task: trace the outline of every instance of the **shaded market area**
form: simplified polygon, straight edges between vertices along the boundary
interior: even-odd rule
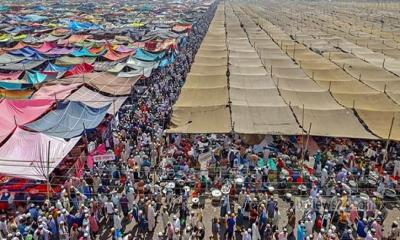
[[[104,1],[83,1],[0,1],[0,239],[16,240],[164,239],[173,240],[217,239],[270,240],[305,240],[400,239],[400,143],[400,102],[399,2],[275,1],[164,1],[158,0]]]

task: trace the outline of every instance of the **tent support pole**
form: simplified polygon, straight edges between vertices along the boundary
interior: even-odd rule
[[[115,111],[115,99],[113,99],[113,113],[114,117],[116,112]]]
[[[305,151],[303,151],[302,162],[302,169],[304,169],[304,156],[306,151],[307,153],[309,141],[311,129],[312,127],[312,122],[310,122],[309,129],[308,128],[307,138],[305,146]]]
[[[390,139],[392,132],[394,121],[395,119],[394,114],[391,120],[391,123],[387,139],[385,149],[385,154],[381,167],[381,172],[384,168],[385,163],[389,161],[389,159],[388,148],[390,143]]]
[[[301,161],[305,160],[303,159],[304,149],[304,131],[302,131],[301,138]],[[305,115],[304,103],[302,106],[302,120],[301,124],[303,130],[304,128],[304,113]]]
[[[50,199],[50,175],[49,177],[50,173],[50,149],[51,143],[49,140],[48,144],[47,161],[47,167],[46,165],[47,171],[46,177],[47,179],[47,198]]]

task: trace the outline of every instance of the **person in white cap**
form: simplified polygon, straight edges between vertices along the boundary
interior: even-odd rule
[[[287,231],[286,227],[285,229],[284,227],[283,229],[278,235],[278,240],[286,240],[288,236]]]
[[[173,223],[174,229],[180,229],[180,222],[179,217],[178,219],[176,215],[174,215],[173,218]]]
[[[157,240],[164,240],[164,234],[161,232],[159,232],[157,238]]]
[[[113,214],[114,210],[114,206],[113,202],[109,199],[104,203],[105,210],[107,215],[107,220],[108,224],[111,224]]]
[[[155,205],[155,202],[150,203],[152,204],[148,204],[147,214],[148,228],[151,233],[154,230],[156,222],[155,223],[156,214],[155,210],[153,206],[154,203]]]
[[[173,236],[173,240],[180,240],[180,229],[179,228],[175,228],[175,231]]]
[[[114,227],[116,231],[121,231],[122,229],[122,220],[120,216],[119,211],[118,209],[114,209],[114,214],[113,219]]]
[[[243,230],[242,235],[242,240],[251,240],[251,229],[248,229],[247,232],[244,228]]]
[[[392,224],[391,229],[388,236],[388,240],[395,240],[400,239],[400,230],[399,225],[397,221],[394,221]]]
[[[191,227],[189,226],[187,226],[185,230],[183,232],[182,236],[182,240],[190,240],[191,234],[192,230],[191,232]]]
[[[252,240],[261,240],[261,237],[259,229],[259,225],[257,221],[253,223],[252,226],[252,230],[251,228],[252,234]]]
[[[163,225],[163,229],[165,229],[166,228],[169,221],[169,215],[167,206],[163,206],[161,212],[161,216]]]
[[[59,239],[62,240],[69,240],[69,235],[68,228],[67,228],[65,223],[64,221],[60,221],[59,224]]]
[[[7,224],[6,216],[4,215],[3,214],[0,218],[0,237],[6,238],[5,237],[8,235]]]
[[[368,231],[367,235],[364,240],[374,240],[374,236],[375,230],[374,229],[370,229],[372,230]]]
[[[394,161],[394,167],[393,176],[396,177],[400,176],[400,159],[398,156]]]

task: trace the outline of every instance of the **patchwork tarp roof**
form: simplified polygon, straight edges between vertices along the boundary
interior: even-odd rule
[[[128,97],[138,79],[149,77],[155,68],[163,68],[174,62],[178,52],[187,41],[188,33],[192,28],[192,24],[198,20],[209,6],[210,2],[171,2],[167,6],[160,1],[150,3],[146,11],[139,11],[128,3],[105,3],[93,12],[95,4],[90,7],[75,3],[65,5],[54,2],[43,3],[44,7],[29,3],[7,7],[2,8],[0,43],[0,96],[8,98],[30,98],[26,104],[1,102],[0,111],[4,120],[0,126],[0,141],[5,144],[0,150],[1,160],[0,174],[42,180],[46,179],[43,172],[47,156],[47,147],[50,142],[50,170],[52,171],[74,146],[85,129],[93,129],[102,121],[107,113],[115,113]],[[55,99],[62,99],[54,111],[49,111]],[[218,106],[228,118],[230,110],[224,106]],[[224,130],[229,131],[228,121],[223,118]],[[205,116],[196,112],[200,121]],[[188,16],[187,21],[182,21],[182,16]],[[69,143],[61,138],[72,138]],[[224,94],[224,102],[227,102],[228,95]],[[49,104],[36,105],[42,101]],[[222,88],[227,93],[226,83]],[[192,114],[183,116],[191,119]],[[24,124],[23,130],[17,127]],[[208,118],[214,116],[211,111]],[[198,120],[194,125],[201,124]],[[173,13],[177,8],[179,13]]]
[[[49,135],[69,139],[81,135],[85,130],[96,128],[101,123],[111,104],[105,106],[100,108],[94,108],[86,105],[81,102],[70,101],[57,102],[57,108],[36,121],[29,124],[25,125],[29,129]]]
[[[22,178],[38,180],[47,180],[47,171],[52,172],[67,155],[80,139],[80,137],[74,138],[67,141],[61,138],[54,137],[41,133],[29,132],[18,127],[9,139],[0,148],[0,174]]]

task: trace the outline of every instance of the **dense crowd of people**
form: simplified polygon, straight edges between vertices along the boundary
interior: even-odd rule
[[[167,134],[166,130],[171,116],[172,106],[177,97],[214,13],[215,4],[197,21],[188,37],[181,43],[175,61],[172,65],[154,70],[153,74],[142,82],[147,87],[120,110],[113,132],[113,142],[109,147],[115,153],[116,161],[97,163],[79,179],[69,178],[62,187],[60,194],[41,203],[27,200],[25,207],[17,207],[5,192],[0,200],[8,202],[8,210],[0,215],[0,232],[2,239],[66,240],[91,239],[163,239],[174,240],[205,239],[208,232],[212,239],[232,239],[255,240],[268,239],[285,240],[368,239],[400,239],[400,228],[397,221],[393,220],[389,229],[383,229],[388,204],[396,204],[400,186],[397,181],[400,174],[400,145],[395,143],[387,145],[377,141],[372,142],[343,139],[315,138],[318,149],[312,153],[307,150],[299,139],[279,136],[264,139],[261,143],[252,144],[236,135],[194,135]],[[219,216],[214,216],[211,221],[211,229],[206,229],[205,215],[209,212],[196,209],[204,207],[206,197],[219,209]],[[299,202],[295,196],[300,195],[303,201]]]

